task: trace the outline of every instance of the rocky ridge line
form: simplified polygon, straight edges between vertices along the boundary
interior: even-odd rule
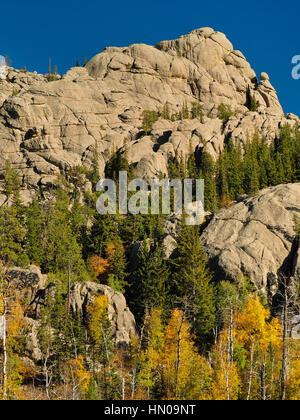
[[[99,177],[104,175],[105,164],[113,151],[126,152],[130,163],[134,163],[137,175],[148,179],[159,174],[167,175],[168,159],[177,153],[185,157],[191,150],[200,150],[204,148],[216,158],[228,138],[243,145],[257,131],[271,143],[284,123],[299,126],[299,118],[291,114],[284,115],[276,93],[266,73],[261,73],[260,82],[241,52],[235,50],[225,35],[210,28],[201,28],[176,40],[160,42],[156,47],[140,44],[124,48],[109,47],[89,61],[85,68],[75,67],[57,80],[48,82],[47,76],[10,69],[6,80],[0,83],[0,173],[4,171],[5,162],[9,159],[19,175],[22,186],[21,197],[25,203],[30,202],[36,189],[46,191],[57,184],[57,174],[65,172],[68,168],[80,165],[91,168],[96,148],[98,153]],[[191,107],[194,102],[200,103],[205,117],[190,120],[172,121],[160,118],[146,136],[143,132],[142,115],[144,110],[161,111],[166,104],[171,114],[178,113],[183,106]],[[224,127],[217,115],[217,107],[222,103],[230,107],[235,113]],[[0,192],[0,206],[7,198]],[[88,190],[92,187],[87,180],[84,188]],[[254,113],[250,110],[252,102],[256,104]]]

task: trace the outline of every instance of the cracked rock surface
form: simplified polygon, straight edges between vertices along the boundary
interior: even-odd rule
[[[278,287],[278,273],[284,266],[287,259],[291,260],[292,275],[299,280],[300,267],[299,250],[299,241],[295,242],[295,223],[294,219],[296,215],[300,216],[300,183],[281,185],[263,190],[256,197],[244,198],[228,209],[222,210],[216,214],[201,236],[202,242],[209,258],[210,264],[217,274],[218,280],[228,279],[233,280],[237,279],[242,275],[248,277],[258,290],[271,298],[276,294]]]
[[[29,328],[25,350],[28,357],[36,362],[41,362],[42,355],[38,339],[38,333],[40,328],[41,316],[41,308],[44,307],[48,297],[52,296],[54,283],[49,283],[48,275],[43,275],[37,266],[32,265],[25,269],[14,267],[7,270],[7,274],[9,281],[13,286],[16,291],[16,296],[22,305],[27,308],[26,313],[25,324]],[[102,295],[108,296],[108,314],[111,324],[111,330],[112,338],[118,347],[130,345],[131,339],[138,333],[134,316],[127,305],[125,297],[120,293],[115,291],[108,286],[92,282],[80,283],[77,282],[72,285],[70,296],[70,306],[74,315],[79,316],[87,322],[88,318],[87,311],[87,307],[93,304],[95,297]]]
[[[99,177],[103,176],[105,164],[113,151],[127,152],[128,160],[135,165],[137,176],[148,178],[162,174],[166,176],[168,159],[176,153],[184,157],[192,150],[205,148],[215,158],[223,148],[225,139],[231,136],[235,143],[244,143],[257,129],[269,142],[273,141],[282,124],[299,125],[298,117],[284,114],[276,93],[266,73],[261,74],[260,81],[242,53],[235,50],[225,35],[210,28],[200,28],[173,41],[164,41],[154,46],[136,44],[122,48],[109,47],[89,61],[84,68],[74,67],[57,80],[49,82],[46,76],[10,68],[6,80],[0,81],[0,206],[5,200],[1,194],[1,176],[7,160],[11,161],[14,169],[18,172],[22,186],[21,197],[24,202],[29,202],[35,189],[47,190],[53,186],[58,175],[70,167],[81,165],[90,170],[96,147],[99,158]],[[171,115],[177,113],[185,106],[191,107],[195,101],[201,104],[204,115],[203,119],[172,121],[160,118],[153,126],[147,136],[143,136],[142,115],[144,110],[161,111],[167,103]],[[224,128],[217,116],[217,107],[222,103],[227,105],[235,112]],[[249,111],[252,100],[260,102],[256,112]]]

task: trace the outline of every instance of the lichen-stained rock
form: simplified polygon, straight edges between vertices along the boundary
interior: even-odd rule
[[[234,141],[244,143],[257,130],[271,142],[276,136],[280,127],[286,123],[299,125],[299,119],[291,115],[285,117],[275,91],[267,74],[262,72],[259,81],[249,63],[240,51],[235,50],[225,35],[210,28],[201,28],[175,40],[159,42],[156,47],[140,44],[136,44],[123,48],[109,47],[89,61],[84,68],[78,67],[70,69],[66,74],[49,83],[48,76],[9,68],[7,79],[0,82],[0,175],[4,171],[6,161],[10,160],[19,175],[22,187],[21,195],[27,203],[38,188],[45,192],[55,186],[55,178],[70,167],[81,166],[91,170],[97,149],[99,178],[104,176],[105,165],[113,152],[127,150],[130,161],[135,165],[139,176],[149,179],[154,176],[167,175],[168,159],[176,153],[185,156],[192,150],[205,147],[215,160],[223,148],[225,140],[231,137]],[[175,115],[186,105],[190,110],[195,101],[201,105],[204,117],[192,120],[172,121],[161,118],[155,123],[147,136],[143,138],[143,110],[162,111],[167,104],[170,116]],[[235,112],[225,127],[217,117],[218,107],[223,102]],[[257,103],[257,112],[249,112],[254,99]],[[0,176],[0,203],[4,200],[1,194],[3,180]],[[25,193],[29,189],[31,194]]]
[[[90,282],[83,283],[85,284],[76,283],[72,286],[70,302],[73,312],[77,314],[81,314],[86,317],[87,315],[87,306],[92,305],[94,298],[99,295],[104,295],[108,297],[109,303],[108,314],[109,312],[109,318],[111,322],[111,331],[114,339],[117,346],[130,345],[131,339],[137,335],[137,330],[135,320],[133,315],[127,306],[125,298],[122,294],[113,290],[108,286]]]
[[[221,280],[229,279],[234,280],[243,275],[249,278],[258,290],[271,298],[277,293],[279,270],[283,270],[287,259],[293,261],[293,274],[295,281],[299,282],[299,251],[295,250],[295,223],[294,219],[295,215],[300,215],[300,183],[281,185],[263,190],[255,197],[243,198],[231,207],[218,212],[204,231],[201,238],[204,247],[208,255],[211,267],[215,270],[217,278]]]

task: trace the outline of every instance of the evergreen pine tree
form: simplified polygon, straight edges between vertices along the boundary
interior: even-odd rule
[[[113,241],[112,244],[114,248],[112,254],[108,256],[109,262],[109,266],[108,285],[118,292],[123,293],[125,292],[125,289],[128,284],[125,279],[126,279],[126,260],[124,247],[120,238],[116,236]]]
[[[219,208],[217,189],[216,185],[215,164],[210,154],[206,152],[203,152],[200,159],[200,178],[204,178],[205,192],[205,198],[204,196],[205,202],[205,210],[214,212]]]
[[[25,247],[26,251],[31,263],[35,263],[42,266],[45,259],[44,250],[43,251],[44,246],[43,244],[45,228],[45,216],[43,206],[39,197],[36,197],[32,203],[27,209],[26,214],[26,226],[27,230]]]
[[[284,174],[284,178],[283,182],[286,183],[292,182],[293,178],[293,159],[292,154],[293,156],[293,145],[291,128],[289,125],[285,125],[285,126],[281,128],[279,138],[276,143],[276,151],[281,155],[281,159],[283,166]]]
[[[277,152],[275,155],[275,164],[276,168],[275,183],[274,185],[284,184],[285,182],[285,176],[284,165],[282,160],[282,156],[281,154]]]
[[[230,139],[225,149],[227,156],[227,160],[226,165],[227,163],[228,183],[229,193],[231,198],[234,199],[243,193],[243,170],[242,166],[243,162],[242,153],[240,145],[236,148],[233,143]]]
[[[226,152],[224,152],[224,153],[220,155],[218,162],[218,166],[217,183],[219,194],[221,205],[221,206],[225,207],[229,207],[228,206],[231,201],[231,198],[229,193],[228,176],[226,161],[227,159]]]
[[[252,171],[250,179],[249,192],[251,194],[256,194],[259,190],[259,185],[260,187],[259,181],[258,166],[257,161],[253,160],[252,165]]]
[[[28,258],[24,249],[24,245],[26,230],[19,219],[18,214],[18,209],[14,206],[9,207],[7,206],[2,206],[0,209],[0,259],[4,266],[13,266],[11,265],[20,266],[27,266],[29,262]]]
[[[54,203],[50,205],[49,211],[47,215],[44,243],[44,254],[46,257],[44,263],[44,267],[46,271],[55,272],[63,272],[68,278],[68,283],[70,283],[72,274],[82,274],[84,271],[84,264],[82,258],[81,248],[76,239],[71,227],[71,224],[69,208],[70,202],[67,194],[64,190],[59,189],[56,194],[56,199]]]
[[[155,307],[164,307],[166,296],[166,288],[169,272],[163,259],[162,252],[159,247],[151,250],[150,247],[146,241],[144,241],[138,254],[137,266],[136,270],[131,274],[130,291],[132,303],[138,322],[141,322],[147,309],[150,311]]]
[[[272,174],[272,161],[270,153],[270,149],[267,144],[266,138],[262,138],[260,142],[259,151],[258,161],[259,165],[259,179],[260,189],[262,189],[266,188],[269,184]],[[273,175],[274,177],[274,172]]]
[[[204,251],[201,245],[199,229],[192,226],[182,226],[178,239],[178,256],[172,262],[172,282],[171,286],[175,297],[188,304],[189,319],[193,328],[193,331],[197,336],[199,342],[205,343],[210,336],[215,323],[215,306],[214,287],[212,283],[212,277],[207,267],[207,263]]]
[[[15,200],[18,199],[19,194],[20,190],[20,185],[18,175],[16,171],[12,169],[11,162],[7,159],[5,166],[4,177],[5,181],[4,186],[4,192],[8,197],[13,196]]]

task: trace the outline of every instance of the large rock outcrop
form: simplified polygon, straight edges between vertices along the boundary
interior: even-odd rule
[[[129,161],[135,165],[137,175],[149,178],[167,173],[168,158],[176,153],[187,155],[190,151],[205,147],[215,158],[223,148],[225,139],[231,136],[235,142],[243,142],[257,129],[272,142],[282,124],[299,125],[299,119],[292,115],[284,116],[280,103],[266,73],[262,73],[260,82],[242,53],[234,50],[232,45],[225,35],[210,28],[201,28],[176,40],[160,42],[156,47],[140,44],[124,48],[109,47],[95,57],[83,68],[73,68],[57,80],[49,82],[46,76],[10,69],[6,80],[0,84],[0,183],[6,160],[10,160],[19,174],[22,185],[21,196],[24,202],[29,202],[35,189],[47,190],[56,184],[57,175],[70,167],[81,165],[91,168],[96,148],[98,152],[99,177],[103,175],[105,164],[113,150],[126,151]],[[204,115],[203,119],[172,121],[160,118],[153,126],[148,136],[143,136],[142,115],[144,110],[161,111],[167,103],[171,115],[177,113],[185,106],[190,108],[195,101],[201,104]],[[229,105],[234,113],[225,128],[217,117],[217,106],[222,103]],[[256,112],[249,111],[254,100],[259,103]],[[6,200],[0,197],[0,205]]]
[[[234,280],[242,276],[248,277],[255,286],[257,290],[265,294],[271,300],[278,291],[278,279],[281,273],[291,276],[293,280],[299,284],[300,280],[299,240],[295,239],[295,216],[300,215],[300,183],[281,185],[263,190],[255,197],[242,198],[234,205],[215,214],[212,220],[201,236],[203,245],[208,255],[211,267],[215,270],[218,280]]]
[[[33,265],[26,269],[18,268],[18,267],[7,269],[6,276],[10,285],[10,289],[14,291],[11,298],[15,300],[18,299],[23,306],[26,312],[25,324],[28,330],[26,344],[25,353],[28,358],[35,362],[40,362],[42,357],[41,351],[39,347],[38,334],[40,326],[40,310],[45,304],[49,293],[52,294],[54,283],[49,283],[47,275],[42,275],[38,267]],[[110,287],[92,282],[85,283],[75,283],[72,287],[70,299],[70,305],[74,315],[78,315],[82,316],[83,321],[87,321],[87,306],[92,304],[95,297],[99,295],[104,295],[108,297],[109,306],[108,313],[111,324],[111,333],[116,346],[126,346],[130,344],[132,338],[138,334],[134,317],[127,305],[125,298],[122,294],[111,289]]]
[[[87,314],[87,306],[91,306],[96,296],[103,295],[107,296],[109,302],[108,315],[111,322],[111,331],[117,346],[129,345],[131,341],[137,334],[137,329],[134,317],[127,305],[125,298],[121,293],[117,292],[105,285],[98,284],[91,282],[82,283],[76,283],[72,286],[70,301],[71,307],[74,313],[80,314],[86,318]]]
[[[14,299],[19,299],[20,303],[27,306],[34,300],[36,296],[39,291],[44,289],[46,285],[47,281],[47,276],[42,274],[39,268],[34,265],[30,265],[28,269],[23,269],[18,267],[14,267],[7,269],[6,276],[9,282],[11,288],[14,292]]]

